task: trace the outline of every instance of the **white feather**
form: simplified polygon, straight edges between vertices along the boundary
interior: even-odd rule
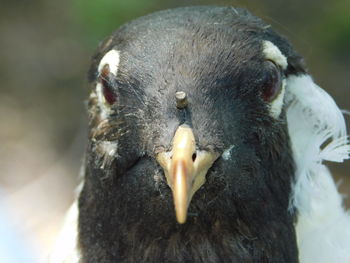
[[[66,216],[63,227],[59,235],[55,245],[53,251],[50,255],[49,262],[52,263],[75,263],[79,262],[80,258],[80,254],[77,246],[78,244],[77,239],[78,241],[78,210],[77,201],[75,201],[69,210]]]
[[[235,146],[236,145],[232,145],[230,146],[225,150],[224,151],[222,155],[222,158],[226,161],[231,159],[231,151]]]
[[[83,178],[85,174],[85,160],[83,163],[79,176],[82,181],[78,186],[75,191],[75,195],[76,199],[69,209],[65,217],[62,228],[53,247],[53,251],[49,254],[48,263],[79,263],[81,256],[78,246],[78,218],[79,214],[78,205],[78,197],[83,188],[84,182]]]
[[[291,198],[291,206],[296,208],[298,215],[296,229],[300,263],[350,263],[350,217],[343,207],[341,196],[337,190],[335,183],[329,171],[322,161],[342,162],[349,157],[350,148],[347,138],[344,117],[332,98],[323,90],[315,84],[309,75],[288,77],[287,82],[286,96],[287,110],[287,119],[289,132],[296,165],[296,180],[293,186],[293,194]]]

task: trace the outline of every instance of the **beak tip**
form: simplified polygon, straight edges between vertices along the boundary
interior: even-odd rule
[[[179,224],[184,224],[186,222],[187,218],[187,210],[188,208],[186,204],[186,206],[182,205],[178,206],[175,206],[176,219]]]
[[[187,216],[186,215],[182,216],[178,216],[177,214],[177,221],[179,224],[183,224],[186,223]]]

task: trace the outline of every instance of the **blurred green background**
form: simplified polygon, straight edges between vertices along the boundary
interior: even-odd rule
[[[88,95],[86,84],[86,74],[91,56],[98,43],[122,24],[134,18],[158,10],[179,6],[205,4],[228,5],[247,8],[254,14],[262,18],[279,32],[288,37],[300,54],[304,56],[310,71],[317,83],[332,95],[342,109],[350,109],[350,0],[311,0],[307,1],[299,0],[290,1],[270,0],[259,1],[247,0],[216,1],[166,0],[70,0],[55,1],[51,0],[1,0],[0,15],[0,170],[0,198],[9,207],[13,224],[26,239],[36,254],[48,250],[59,227],[64,213],[73,199],[73,190],[78,181],[79,168],[85,145],[87,123],[84,102]],[[335,177],[344,182],[339,186],[343,194],[349,193],[350,177],[348,173],[350,166],[350,161],[344,165],[332,165]]]

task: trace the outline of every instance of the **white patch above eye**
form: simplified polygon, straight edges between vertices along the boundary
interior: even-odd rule
[[[274,62],[278,65],[284,70],[288,67],[287,59],[282,53],[279,48],[269,41],[263,41],[263,52],[265,56],[265,58]]]
[[[103,56],[105,57],[102,58],[98,67],[98,72],[101,73],[103,67],[107,64],[109,65],[110,71],[112,73],[115,75],[117,75],[120,59],[120,52],[116,50],[112,49]]]
[[[102,58],[98,67],[98,72],[100,76],[102,70],[105,65],[109,65],[109,69],[112,74],[117,75],[120,59],[120,52],[116,50],[112,49],[103,56],[105,57]],[[100,109],[100,115],[102,119],[106,119],[108,116],[110,112],[110,105],[107,104],[103,92],[103,87],[102,85],[99,81],[96,86],[96,95],[98,100],[98,104]]]
[[[283,106],[284,102],[284,98],[286,82],[285,78],[282,82],[282,86],[281,90],[278,95],[270,104],[270,115],[276,119],[280,116]]]

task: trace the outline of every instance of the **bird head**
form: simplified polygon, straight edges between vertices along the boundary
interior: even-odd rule
[[[118,202],[136,206],[143,212],[136,215],[144,217],[173,220],[175,211],[177,222],[183,224],[187,219],[208,216],[219,217],[237,212],[237,206],[253,211],[262,205],[268,210],[275,206],[286,207],[290,196],[290,186],[294,173],[294,165],[288,134],[284,99],[287,76],[305,72],[302,61],[286,40],[278,35],[267,25],[247,12],[230,8],[185,8],[170,12],[166,11],[139,19],[123,26],[100,46],[94,58],[90,73],[92,88],[89,102],[90,124],[90,140],[87,159],[88,171],[86,182],[92,190],[110,194],[110,200],[114,200],[113,194],[120,197]]]

